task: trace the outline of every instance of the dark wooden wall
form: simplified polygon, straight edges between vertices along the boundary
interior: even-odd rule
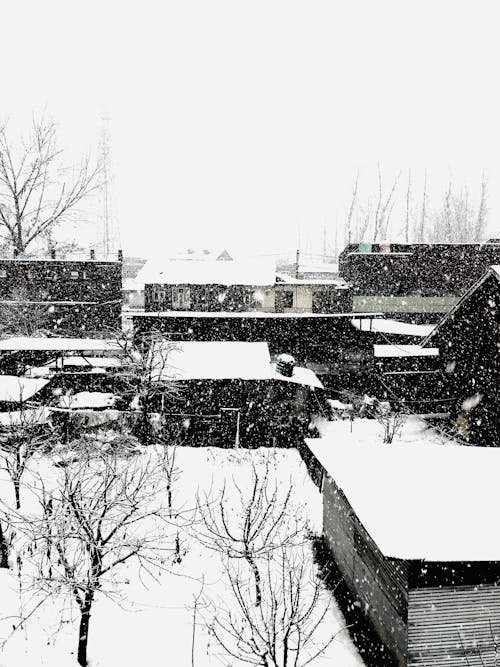
[[[391,253],[381,253],[379,244],[373,244],[373,253],[358,253],[358,244],[351,244],[344,249],[339,258],[339,275],[353,286],[355,293],[367,295],[405,295],[416,294],[427,296],[452,294],[461,295],[485,274],[491,265],[500,263],[500,244],[487,243],[483,244],[391,244]]]
[[[450,397],[456,398],[452,405],[452,420],[456,420],[459,415],[467,422],[468,438],[471,443],[488,446],[500,446],[500,417],[498,407],[500,403],[499,347],[500,337],[500,280],[491,274],[448,318],[430,340],[429,345],[438,346],[440,350],[441,369],[448,379]],[[483,397],[476,406],[469,410],[463,409],[463,401],[479,393]]]
[[[407,650],[408,571],[408,564],[404,561],[385,558],[358,520],[345,497],[329,476],[325,472],[323,482],[323,499],[324,505],[323,532],[336,563],[349,589],[361,602],[367,617],[399,665],[405,667]]]

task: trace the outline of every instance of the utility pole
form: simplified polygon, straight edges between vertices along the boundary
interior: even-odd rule
[[[102,212],[103,224],[103,249],[104,259],[108,261],[110,254],[114,248],[110,185],[111,172],[110,157],[109,126],[110,117],[102,114],[101,119],[102,123],[100,143],[101,181]]]

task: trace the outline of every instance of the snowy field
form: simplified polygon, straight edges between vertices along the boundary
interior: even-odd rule
[[[235,511],[250,491],[253,483],[252,462],[259,476],[268,468],[270,488],[275,488],[281,500],[285,497],[292,481],[289,509],[302,527],[304,522],[315,532],[321,532],[321,495],[309,478],[296,450],[237,450],[178,448],[175,459],[179,474],[173,490],[173,506],[185,510],[179,531],[180,555],[168,552],[162,565],[148,567],[148,572],[131,559],[116,570],[111,594],[110,583],[97,593],[90,621],[88,654],[91,667],[167,667],[210,667],[243,664],[226,656],[207,629],[214,617],[213,605],[224,605],[231,609],[234,602],[224,566],[225,558],[199,541],[196,533],[205,530],[200,522],[184,528],[185,518],[196,504],[196,499],[216,498],[225,484],[227,507]],[[37,609],[23,625],[12,634],[20,613],[27,615],[43,598],[29,586],[30,563],[25,551],[23,558],[23,577],[17,578],[15,565],[11,570],[0,570],[0,596],[1,606],[0,639],[6,640],[0,651],[0,667],[23,667],[76,665],[79,612],[68,593],[53,596]],[[321,626],[320,638],[324,640],[336,635],[323,656],[315,658],[311,666],[336,665],[340,667],[359,667],[363,664],[351,642],[342,617],[333,602]],[[32,461],[32,468],[49,480],[60,473],[46,457]],[[13,502],[11,485],[2,472],[0,495],[5,502]],[[32,512],[34,500],[28,489],[22,492],[22,503]],[[300,558],[310,559],[310,548],[307,544],[295,547]],[[175,521],[165,530],[170,541],[177,531]]]

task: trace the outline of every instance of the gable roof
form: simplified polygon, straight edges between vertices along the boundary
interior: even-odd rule
[[[421,345],[426,346],[434,335],[438,332],[445,322],[459,310],[462,304],[472,296],[477,290],[488,278],[492,276],[500,282],[500,265],[492,265],[486,273],[482,276],[480,280],[470,287],[466,292],[459,300],[444,316],[437,324],[427,337],[422,341]]]

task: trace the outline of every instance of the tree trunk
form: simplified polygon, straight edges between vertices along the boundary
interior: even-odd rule
[[[260,606],[262,601],[261,580],[260,573],[258,568],[253,558],[250,553],[246,552],[245,557],[251,568],[254,575],[255,583],[255,587],[256,599],[255,606]]]
[[[82,667],[87,667],[88,663],[87,657],[88,635],[89,630],[90,614],[94,595],[94,591],[88,591],[85,596],[84,603],[81,609],[81,615],[79,628],[78,649],[78,664]]]
[[[0,568],[8,569],[9,565],[8,560],[8,553],[9,555],[8,545],[6,541],[1,522],[0,523]]]
[[[15,501],[16,508],[18,511],[21,507],[20,500],[20,484],[19,480],[14,480]]]

